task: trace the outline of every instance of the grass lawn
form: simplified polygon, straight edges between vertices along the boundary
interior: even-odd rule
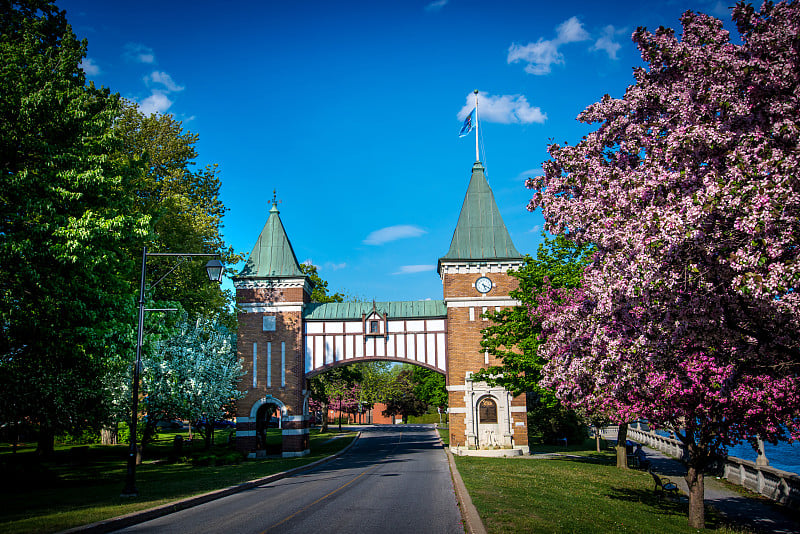
[[[456,464],[473,501],[489,533],[680,533],[699,532],[687,526],[687,500],[674,501],[653,496],[653,480],[648,473],[634,470],[623,471],[615,468],[613,451],[599,453],[589,450],[566,452],[580,457],[553,459],[455,457]],[[724,527],[713,512],[706,512],[708,532],[737,532]],[[587,440],[586,447],[593,447],[593,442]]]
[[[124,498],[119,496],[124,484],[128,446],[93,446],[77,461],[68,448],[58,448],[52,459],[39,463],[31,450],[22,449],[13,456],[9,447],[0,447],[0,498],[3,502],[0,512],[0,533],[34,533],[53,532],[156,506],[190,496],[230,486],[307,464],[339,451],[351,442],[354,436],[332,440],[336,432],[321,433],[311,430],[311,455],[302,458],[247,460],[231,465],[195,465],[188,461],[167,462],[174,434],[161,434],[161,440],[146,451],[144,463],[137,468],[136,482],[140,497]],[[226,446],[218,446],[214,452],[217,457],[231,457],[231,450]],[[192,455],[201,459],[210,457],[195,444]],[[228,435],[223,430],[220,437]]]

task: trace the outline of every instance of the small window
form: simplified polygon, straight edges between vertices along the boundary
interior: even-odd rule
[[[497,423],[497,406],[493,399],[485,398],[479,402],[479,423],[489,423],[493,424]]]
[[[379,321],[373,320],[374,321],[370,321],[370,333],[375,334],[379,333]]]

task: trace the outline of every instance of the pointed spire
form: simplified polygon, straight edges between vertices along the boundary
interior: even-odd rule
[[[521,259],[522,255],[516,249],[501,216],[492,192],[485,177],[483,165],[478,161],[473,165],[471,178],[451,243],[450,250],[441,260],[514,259]]]
[[[277,276],[298,277],[304,276],[298,262],[279,215],[278,203],[274,192],[272,203],[267,220],[244,267],[239,276],[246,278],[269,277]]]

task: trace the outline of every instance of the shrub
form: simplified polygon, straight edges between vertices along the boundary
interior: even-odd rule
[[[550,406],[543,404],[537,404],[528,414],[528,431],[532,442],[537,436],[545,444],[559,444],[565,437],[569,443],[582,443],[588,436],[585,424],[575,412],[560,405]]]

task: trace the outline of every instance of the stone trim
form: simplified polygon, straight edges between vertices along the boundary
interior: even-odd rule
[[[520,306],[522,303],[518,300],[505,297],[487,297],[489,296],[478,299],[471,297],[464,297],[450,298],[446,299],[447,308],[460,308],[476,306],[484,307],[495,306]]]
[[[302,312],[305,305],[301,302],[274,303],[242,303],[240,306],[242,313],[270,313],[293,312]]]
[[[525,406],[510,406],[510,412],[515,413],[519,412],[524,413],[528,412],[527,411],[527,407]]]
[[[306,449],[302,451],[286,451],[282,452],[282,457],[285,458],[289,458],[300,457],[305,456],[310,454],[310,449]]]
[[[509,259],[507,260],[497,260],[493,261],[489,260],[466,260],[463,262],[440,261],[439,268],[440,277],[443,279],[445,274],[476,274],[499,273],[504,273],[511,269],[519,267],[523,264],[523,260],[519,259]]]
[[[449,385],[451,386],[446,386],[446,390],[449,391],[466,391],[466,386],[464,385]]]
[[[299,428],[295,429],[282,429],[282,435],[286,436],[287,435],[298,435],[309,434],[309,428]]]
[[[265,278],[241,278],[237,277],[233,279],[234,289],[281,289],[302,287],[306,293],[310,294],[311,290],[310,283],[304,275],[303,277],[287,277]]]

